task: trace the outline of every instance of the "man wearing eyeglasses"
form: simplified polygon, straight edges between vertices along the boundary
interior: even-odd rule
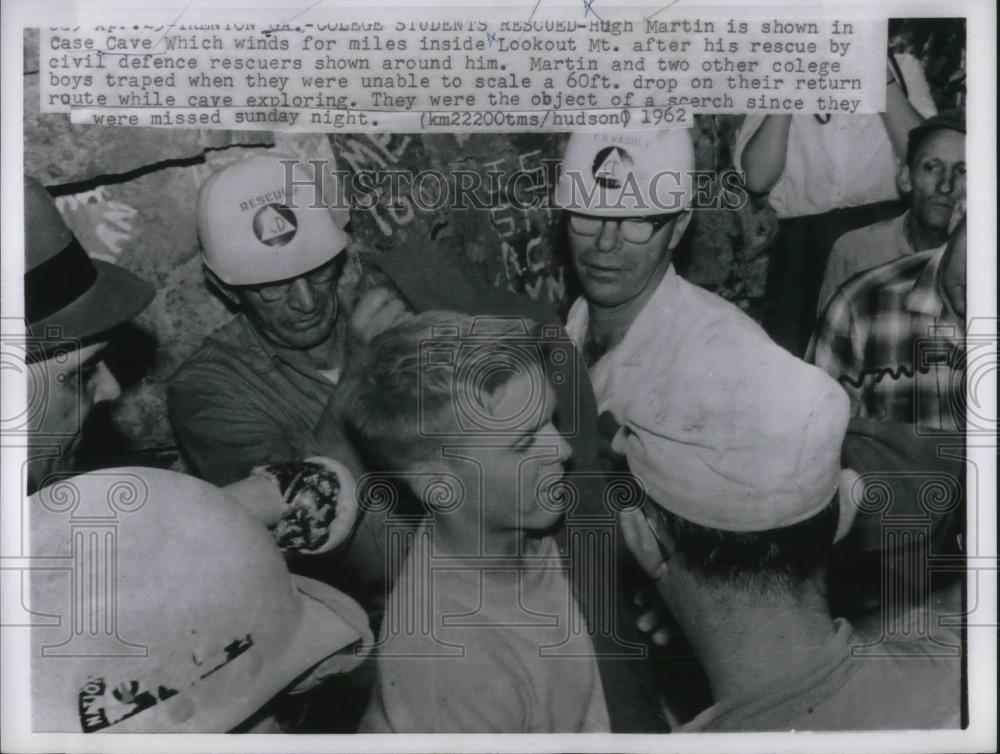
[[[313,184],[302,166],[287,158],[258,155],[221,168],[208,179],[199,194],[198,223],[206,274],[213,287],[238,313],[235,319],[215,332],[187,359],[170,383],[167,402],[175,435],[189,465],[201,477],[219,486],[244,478],[257,465],[271,461],[305,458],[318,453],[313,431],[336,386],[345,359],[349,324],[337,292],[349,238],[342,228],[348,218],[317,204]],[[292,170],[292,196],[286,196],[286,167]],[[392,318],[402,312],[383,312]]]
[[[565,328],[583,353],[598,402],[601,455],[606,469],[619,472],[625,469],[624,459],[614,451],[612,441],[638,397],[654,390],[676,395],[681,403],[720,400],[714,375],[706,372],[695,379],[676,381],[661,368],[665,359],[696,359],[704,355],[725,354],[732,343],[745,343],[749,354],[775,348],[763,329],[737,308],[720,297],[682,279],[672,266],[673,255],[692,217],[694,149],[688,130],[667,130],[656,132],[576,133],[568,140],[554,202],[568,214],[567,228],[571,257],[584,293],[571,307]],[[689,672],[661,673],[665,684],[678,684],[664,690],[668,698],[684,697],[685,707],[705,691]],[[653,641],[661,645],[678,638],[655,608],[638,619],[639,629],[651,632]],[[640,578],[624,569],[622,592],[632,595]],[[682,646],[670,653],[671,668],[684,668],[686,650]]]
[[[751,341],[770,342],[761,328],[731,303],[680,278],[672,265],[673,255],[692,217],[694,150],[688,130],[667,130],[655,132],[574,133],[567,144],[554,202],[568,214],[568,235],[573,264],[584,293],[571,307],[565,328],[583,352],[602,414],[609,411],[618,425],[625,407],[638,390],[660,379],[646,367],[654,354],[675,352],[692,337],[701,338],[701,347],[710,349],[720,334],[739,332]],[[670,386],[681,392],[705,389],[700,383]]]

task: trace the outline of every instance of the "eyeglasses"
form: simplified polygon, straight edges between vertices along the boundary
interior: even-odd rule
[[[625,240],[632,243],[645,243],[665,225],[675,219],[680,213],[663,214],[645,217],[621,218],[617,219],[591,216],[574,213],[570,213],[570,224],[573,231],[584,236],[597,236],[602,232],[605,224],[609,222],[617,223]]]
[[[331,283],[342,265],[338,261],[343,256],[339,254],[337,258],[303,275],[280,282],[248,287],[258,295],[264,302],[273,303],[286,297],[292,284],[299,279],[305,279],[311,286],[318,287]]]

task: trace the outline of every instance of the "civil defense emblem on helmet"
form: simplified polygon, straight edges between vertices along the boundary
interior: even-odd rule
[[[596,183],[604,188],[615,189],[621,188],[627,177],[634,169],[634,161],[627,151],[617,146],[601,149],[596,155],[592,167],[592,173]]]
[[[256,236],[261,242],[269,246],[283,246],[292,240],[297,230],[297,225],[294,212],[286,206],[275,204],[269,204],[259,210],[253,218],[253,229]]]

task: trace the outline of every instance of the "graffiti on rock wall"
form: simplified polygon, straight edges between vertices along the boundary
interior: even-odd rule
[[[117,262],[134,237],[138,220],[138,209],[115,198],[109,187],[100,186],[95,189],[57,198],[57,206],[71,227],[85,229],[83,233],[98,241],[85,246],[92,257],[113,263]]]
[[[496,286],[562,306],[566,301],[566,271],[552,253],[558,217],[547,201],[555,157],[538,148],[517,149],[508,137],[474,135],[413,138],[405,135],[379,134],[331,138],[332,152],[348,177],[348,195],[355,213],[355,231],[366,253],[432,243],[467,257]],[[468,153],[456,158],[455,141],[468,148]],[[487,159],[472,158],[467,155],[489,154]]]
[[[552,158],[545,158],[540,149],[518,153],[486,165],[487,170],[498,170],[507,175],[531,176],[526,180],[519,180],[504,186],[504,195],[497,197],[497,206],[490,211],[491,226],[501,240],[500,252],[505,280],[496,277],[493,282],[515,292],[527,294],[532,300],[542,299],[558,305],[566,303],[565,267],[556,260],[553,253],[553,238],[558,226],[556,214],[548,201],[552,176]]]
[[[389,171],[400,164],[411,141],[409,136],[400,138],[394,146],[390,148],[393,136],[389,134],[375,134],[354,138],[345,138],[336,156],[345,162],[355,175],[377,171]],[[362,210],[367,212],[382,235],[388,238],[392,236],[394,226],[404,226],[412,223],[415,218],[414,204],[410,196],[392,190],[401,184],[391,181],[376,181],[371,187],[375,200],[362,202]]]

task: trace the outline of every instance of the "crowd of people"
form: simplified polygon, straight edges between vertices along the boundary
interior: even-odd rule
[[[493,287],[462,262],[430,246],[417,254],[380,253],[350,310],[336,291],[352,241],[344,217],[312,203],[310,182],[276,155],[250,156],[216,171],[200,190],[198,226],[207,280],[237,314],[190,355],[168,385],[169,419],[190,473],[133,467],[74,474],[74,456],[88,412],[121,392],[101,356],[116,327],[145,309],[155,294],[148,284],[118,267],[88,258],[39,182],[25,178],[25,292],[30,390],[48,396],[34,423],[26,477],[33,555],[57,558],[81,552],[61,501],[69,484],[81,506],[97,510],[126,478],[143,497],[117,529],[114,639],[149,651],[59,654],[56,627],[33,627],[32,690],[34,730],[76,732],[355,731],[365,733],[494,733],[853,730],[959,727],[962,717],[960,636],[948,652],[940,634],[887,631],[901,611],[961,614],[960,580],[928,584],[910,559],[962,552],[963,499],[923,512],[918,485],[928,473],[962,481],[962,463],[936,453],[938,439],[963,432],[961,357],[965,320],[964,115],[934,112],[915,62],[890,58],[883,115],[747,117],[737,150],[750,190],[768,194],[783,224],[770,278],[779,289],[763,324],[677,274],[672,258],[692,217],[694,150],[689,131],[571,133],[551,202],[566,218],[566,247],[582,291],[564,322],[545,305]],[[898,549],[884,535],[886,518],[864,506],[871,478],[889,484],[894,507],[924,518],[931,536]],[[49,616],[66,612],[69,573],[41,570],[30,574],[30,609]],[[678,699],[662,678],[692,668],[705,680],[705,699]],[[878,588],[885,562],[909,580],[905,600],[889,600]],[[908,202],[900,216],[884,217],[885,201]],[[672,186],[649,178],[662,173],[678,177]]]

